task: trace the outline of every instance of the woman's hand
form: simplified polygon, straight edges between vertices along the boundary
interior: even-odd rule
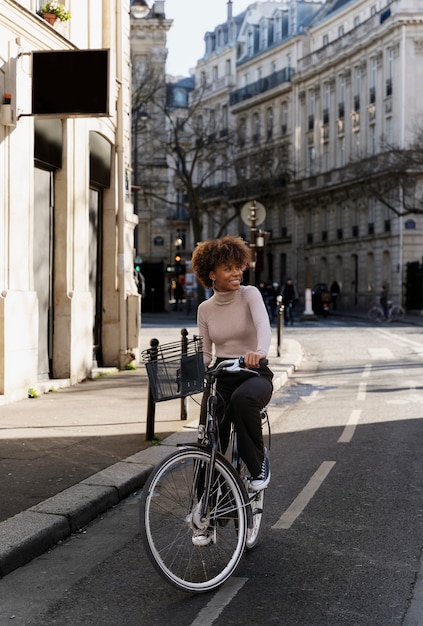
[[[252,368],[256,369],[260,367],[260,360],[267,357],[263,353],[259,352],[247,352],[244,357],[245,363],[245,367],[249,369]]]

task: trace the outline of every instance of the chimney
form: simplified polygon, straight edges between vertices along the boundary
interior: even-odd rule
[[[227,16],[228,22],[232,17],[232,7],[233,3],[232,0],[228,0],[227,5]]]

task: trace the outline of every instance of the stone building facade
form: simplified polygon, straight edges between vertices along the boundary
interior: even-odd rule
[[[397,184],[393,183],[397,170],[388,166],[391,153],[410,149],[422,124],[421,62],[423,31],[423,9],[417,0],[338,0],[328,1],[288,0],[284,2],[256,1],[242,14],[234,15],[232,0],[228,1],[227,21],[205,34],[205,53],[195,67],[196,90],[204,93],[204,115],[215,120],[218,141],[228,140],[228,150],[237,145],[232,164],[222,178],[213,182],[215,192],[212,202],[215,217],[221,211],[221,218],[208,221],[203,237],[217,236],[217,224],[227,219],[229,211],[234,218],[227,230],[242,233],[248,241],[248,228],[240,218],[240,209],[254,198],[265,206],[266,216],[260,227],[269,234],[257,279],[284,282],[289,275],[294,279],[301,295],[316,283],[338,281],[342,290],[342,304],[347,307],[370,307],[384,284],[394,301],[406,303],[407,265],[421,262],[423,217],[418,212],[404,215],[403,191],[414,190],[416,208],[420,206],[421,180],[417,167]]]
[[[39,13],[42,2],[35,0],[2,0],[0,8],[0,212],[2,216],[0,235],[0,399],[6,402],[26,397],[30,388],[50,389],[77,382],[89,377],[94,365],[125,367],[138,353],[139,297],[133,277],[133,236],[136,222],[130,196],[131,141],[129,0],[65,1],[72,18],[50,25]],[[41,100],[48,110],[38,109],[34,115],[34,53],[85,52],[107,52],[107,65],[100,68],[107,79],[106,110],[84,99],[92,82],[103,92],[105,80],[98,82],[94,70],[83,79],[75,75],[74,62],[61,64],[44,85]],[[62,88],[76,79],[74,96],[82,95],[75,111],[48,108]]]

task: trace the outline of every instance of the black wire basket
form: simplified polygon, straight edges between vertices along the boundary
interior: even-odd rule
[[[186,397],[204,391],[204,375],[205,371],[203,357],[201,337],[196,336],[192,339],[154,346],[141,352],[141,356],[145,365],[153,398],[155,402]]]

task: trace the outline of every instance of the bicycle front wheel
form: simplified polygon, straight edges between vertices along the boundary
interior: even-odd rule
[[[390,313],[390,317],[392,321],[400,321],[403,319],[404,315],[404,309],[399,305],[393,305]]]
[[[147,482],[142,492],[140,515],[142,538],[147,552],[153,564],[161,575],[170,583],[180,589],[191,592],[207,592],[221,585],[233,573],[241,558],[245,547],[247,526],[246,497],[243,487],[232,466],[220,457],[216,458],[211,491],[204,524],[211,539],[207,545],[200,546],[195,541],[196,526],[195,519],[201,506],[205,477],[209,473],[211,457],[207,450],[199,448],[187,448],[173,454],[160,463]]]

